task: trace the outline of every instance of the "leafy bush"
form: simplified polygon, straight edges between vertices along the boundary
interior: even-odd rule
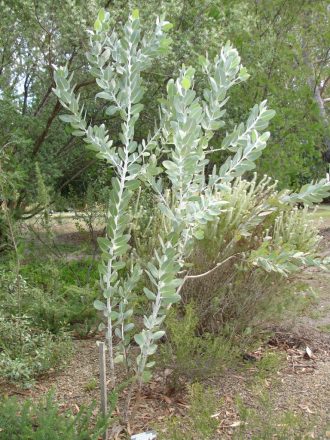
[[[100,320],[92,305],[97,295],[95,290],[86,287],[68,286],[59,292],[52,292],[47,294],[43,293],[41,297],[38,295],[34,297],[32,302],[26,310],[32,316],[35,323],[41,327],[50,331],[56,334],[61,332],[64,329],[71,331],[77,336],[84,337],[95,331]]]
[[[2,398],[0,401],[0,433],[1,440],[97,440],[101,437],[107,426],[109,419],[104,419],[99,416],[95,419],[93,415],[94,406],[85,407],[81,407],[77,415],[73,415],[71,412],[59,413],[58,405],[54,404],[52,393],[39,402],[34,403],[28,400],[23,404],[19,404],[15,398]]]
[[[10,317],[0,314],[0,375],[3,377],[12,381],[20,381],[26,386],[30,385],[35,377],[47,371],[52,368],[59,367],[70,356],[72,349],[70,340],[64,333],[54,336],[50,332],[41,330],[33,326],[30,318],[24,316],[20,317],[11,316]]]
[[[91,267],[90,274],[90,285],[79,287],[75,284],[77,279],[84,280],[92,262],[87,261],[72,261],[65,265],[49,261],[43,262],[34,262],[22,266],[19,277],[20,293],[17,293],[17,277],[13,272],[3,267],[0,271],[0,301],[8,314],[17,314],[17,310],[33,319],[34,325],[58,334],[63,329],[71,330],[79,335],[84,336],[96,329],[100,320],[92,305],[98,294],[95,286],[97,275],[95,268]]]
[[[172,310],[169,314],[166,321],[167,339],[165,345],[161,348],[162,362],[173,370],[170,378],[177,384],[178,378],[183,377],[194,380],[209,377],[220,372],[237,357],[237,349],[228,338],[220,336],[215,336],[209,333],[204,333],[201,337],[198,333],[199,318],[194,304],[188,304],[185,308],[183,317],[177,310]]]
[[[275,375],[283,364],[283,354],[278,352],[266,351],[262,356],[262,358],[255,364],[256,370],[256,377],[262,380],[268,377]]]
[[[208,222],[202,239],[195,240],[192,253],[189,260],[190,266],[187,279],[181,293],[183,304],[188,305],[193,301],[196,312],[197,325],[192,335],[218,335],[232,345],[243,345],[242,350],[254,339],[263,324],[268,324],[282,318],[283,312],[296,308],[297,298],[294,276],[305,265],[322,264],[317,258],[318,244],[320,240],[317,229],[312,222],[307,208],[299,209],[281,202],[286,193],[276,191],[276,184],[266,177],[258,182],[256,176],[250,181],[239,179],[233,181],[220,196],[227,204],[220,217]],[[149,240],[156,247],[158,234],[165,236],[167,218],[157,215],[157,211],[148,199],[141,198],[140,210],[143,214],[141,225],[134,226],[137,237],[136,242],[141,244],[138,249],[144,258],[150,258],[144,237],[149,234]],[[192,368],[191,375],[195,371],[188,349],[194,345],[190,337],[190,344],[175,339],[184,333],[184,327],[190,321],[190,317],[185,315],[189,309],[181,308],[178,315],[183,321],[173,320],[171,314],[168,330],[172,335],[167,342],[172,348],[167,347],[167,353],[187,350],[187,362],[181,362]],[[207,273],[211,269],[210,274],[200,277],[194,275]],[[177,332],[171,331],[172,324],[177,327]],[[187,375],[188,369],[178,367]],[[141,219],[137,216],[134,221],[139,223]],[[147,229],[145,219],[150,219]]]
[[[99,279],[96,263],[90,258],[84,258],[65,262],[48,259],[44,261],[40,261],[40,259],[32,260],[21,266],[21,274],[30,284],[43,289],[47,291],[51,291],[55,289],[59,289],[69,285],[74,285],[83,286],[87,284],[87,280],[86,275],[89,268],[90,272],[89,282],[91,287],[95,286]]]
[[[322,264],[317,258],[317,248],[320,238],[317,230],[308,217],[308,211],[290,207],[282,202],[284,193],[277,193],[276,185],[266,178],[258,183],[255,178],[251,182],[239,179],[228,186],[221,196],[227,203],[225,211],[215,220],[208,222],[203,239],[195,241],[191,262],[192,266],[181,295],[185,304],[193,300],[196,305],[200,323],[200,331],[223,332],[229,325],[231,333],[241,333],[270,319],[276,319],[293,297],[294,289],[289,287],[294,274],[306,265]],[[199,278],[193,275],[200,273],[208,275]]]

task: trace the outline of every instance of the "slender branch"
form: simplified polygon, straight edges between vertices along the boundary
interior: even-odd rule
[[[68,153],[72,147],[76,144],[77,140],[77,138],[73,136],[70,136],[68,140],[65,144],[60,147],[56,154],[58,158]]]
[[[185,282],[189,279],[198,279],[207,276],[215,271],[220,267],[233,258],[243,253],[236,253],[222,261],[218,263],[211,269],[201,274],[195,275],[186,275],[183,280],[183,282],[180,286],[177,291],[179,294]]]
[[[81,174],[86,170],[92,165],[96,162],[95,158],[94,160],[90,160],[85,166],[81,168],[75,173],[59,187],[58,191],[60,191],[64,188],[73,180]]]
[[[42,145],[46,138],[50,128],[53,122],[60,111],[61,109],[61,105],[59,101],[57,100],[52,112],[47,121],[46,125],[44,129],[37,139],[34,146],[32,153],[33,157],[37,155]],[[75,86],[74,90],[75,92],[81,88],[95,83],[95,82],[94,78],[93,80],[87,80],[80,83]]]
[[[24,115],[26,114],[28,98],[29,88],[32,79],[30,73],[27,73],[24,83],[23,103],[22,110],[22,115]]]
[[[38,116],[38,115],[50,96],[52,91],[52,88],[54,84],[51,84],[48,88],[45,94],[41,100],[33,114],[33,116]]]
[[[321,87],[320,94],[321,92],[321,96],[323,94],[327,86],[330,81],[330,74],[324,81]]]
[[[196,279],[204,277],[210,274],[230,260],[235,257],[236,257],[242,253],[236,253],[221,262],[217,263],[213,268],[201,274],[195,275],[187,275],[185,278],[185,280],[190,279]]]
[[[46,138],[50,128],[54,120],[59,112],[61,108],[60,102],[57,100],[52,112],[47,121],[46,125],[44,129],[37,139],[34,146],[32,153],[33,157],[37,155],[42,145]]]

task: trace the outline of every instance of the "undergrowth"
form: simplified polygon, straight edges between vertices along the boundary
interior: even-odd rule
[[[286,440],[300,440],[310,438],[310,423],[301,416],[291,410],[281,411],[275,410],[274,404],[267,392],[261,391],[256,397],[256,401],[251,405],[245,404],[240,397],[236,397],[236,408],[239,421],[238,427],[234,430],[232,438],[235,440],[244,440],[248,438],[252,440],[267,440],[271,439]]]
[[[56,263],[50,259],[43,261],[37,259],[22,266],[19,275],[12,269],[11,259],[0,267],[0,302],[2,309],[0,316],[0,377],[12,382],[18,383],[25,387],[31,387],[37,377],[51,370],[57,369],[63,366],[71,356],[73,351],[71,335],[86,337],[95,331],[100,320],[92,304],[97,295],[97,290],[94,270],[90,276],[91,284],[79,288],[73,280],[73,276],[85,276],[90,262],[71,262],[66,265]]]
[[[63,332],[55,336],[47,330],[38,329],[30,318],[26,316],[6,316],[1,312],[0,317],[0,377],[4,378],[15,383],[19,382],[25,387],[29,387],[33,384],[36,377],[50,370],[62,366],[70,357],[72,353],[71,339]]]
[[[158,430],[160,434],[160,440],[165,440],[169,439],[174,440],[206,440],[213,439],[218,427],[218,419],[210,417],[218,410],[219,402],[213,389],[203,387],[200,383],[195,383],[189,387],[189,405],[186,417],[180,417],[174,416],[165,421],[165,423],[160,426]]]
[[[37,260],[22,266],[19,277],[20,289],[20,294],[16,294],[17,284],[17,278],[8,265],[0,267],[0,301],[7,314],[16,314],[18,309],[33,320],[34,325],[54,333],[60,333],[63,329],[72,331],[79,336],[87,336],[91,331],[95,331],[100,320],[92,304],[98,294],[97,283],[97,272],[94,266],[90,271],[90,282],[87,286],[84,280],[91,264],[90,260],[82,261],[72,261],[64,265],[53,260],[41,261]],[[80,286],[76,283],[77,278],[81,280]]]
[[[256,388],[253,400],[247,403],[238,395],[233,402],[233,406],[227,407],[225,401],[217,396],[214,391],[196,383],[189,390],[187,415],[183,417],[177,416],[168,417],[159,429],[161,440],[198,440],[203,439],[216,440],[220,438],[230,438],[234,440],[243,440],[247,439],[256,440],[300,440],[313,438],[312,433],[313,420],[307,420],[292,410],[281,411],[276,408],[267,391],[262,387]]]
[[[15,398],[2,398],[0,401],[0,436],[1,440],[97,440],[101,437],[110,421],[110,416],[106,419],[99,416],[94,417],[95,405],[91,405],[87,407],[80,407],[79,412],[74,415],[70,410],[60,414],[58,405],[54,403],[52,394],[48,394],[45,398],[37,402],[33,402],[29,400],[20,405]]]
[[[176,309],[173,309],[167,318],[166,322],[167,338],[161,349],[162,364],[168,367],[172,370],[171,379],[176,388],[180,378],[185,378],[191,380],[197,380],[202,378],[211,377],[223,372],[225,367],[236,363],[239,352],[238,347],[228,337],[221,335],[213,335],[209,333],[198,334],[199,319],[197,314],[195,305],[192,303],[186,306],[183,313]]]

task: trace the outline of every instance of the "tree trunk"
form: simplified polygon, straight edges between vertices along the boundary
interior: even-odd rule
[[[325,107],[321,92],[321,85],[316,83],[315,78],[313,74],[314,69],[307,50],[306,45],[303,50],[303,55],[304,61],[306,65],[311,70],[311,74],[308,80],[309,85],[313,94],[313,97],[318,107],[323,124],[325,131],[328,131],[329,127],[329,121],[327,113]],[[323,141],[326,148],[322,155],[323,158],[326,163],[330,163],[330,138],[328,134],[326,134]]]

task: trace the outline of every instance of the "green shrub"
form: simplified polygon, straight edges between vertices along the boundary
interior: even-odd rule
[[[223,371],[224,367],[232,363],[238,354],[237,349],[233,345],[229,339],[219,335],[215,336],[209,333],[204,333],[201,337],[198,333],[199,318],[196,312],[196,306],[193,304],[188,304],[185,308],[183,316],[176,310],[172,310],[166,321],[167,340],[161,351],[163,358],[163,363],[173,370],[171,377],[177,386],[179,377],[183,377],[193,380],[210,377]]]
[[[159,435],[160,440],[165,440],[169,439],[174,440],[204,440],[213,439],[216,433],[218,425],[217,419],[211,417],[218,409],[219,401],[213,390],[204,387],[198,383],[194,383],[189,389],[189,408],[186,417],[171,417],[159,428],[160,436]]]
[[[2,314],[0,316],[0,376],[8,380],[16,382],[20,382],[27,387],[31,386],[35,377],[53,368],[61,366],[68,358],[72,352],[72,348],[70,340],[66,334],[62,333],[56,336],[47,331],[39,329],[33,326],[31,319],[25,316],[19,317],[11,316],[9,317]]]
[[[261,359],[256,363],[256,375],[258,379],[266,379],[267,377],[274,376],[278,371],[283,363],[283,357],[284,357],[281,353],[269,351],[266,351],[263,355]]]
[[[89,281],[90,286],[94,286],[99,280],[99,276],[96,263],[91,258],[84,258],[63,263],[52,260],[41,261],[37,259],[21,266],[21,274],[30,284],[48,291],[50,291],[69,285],[75,285],[84,286]],[[89,269],[89,280],[85,278]]]
[[[185,304],[194,301],[200,321],[200,331],[223,332],[228,326],[231,334],[242,334],[254,327],[278,318],[291,300],[294,293],[294,287],[288,287],[294,278],[294,274],[306,264],[317,264],[315,258],[320,238],[316,229],[309,220],[307,210],[293,209],[282,203],[283,194],[276,191],[277,186],[266,177],[258,184],[254,178],[251,182],[238,179],[228,186],[222,196],[227,203],[225,211],[215,220],[209,222],[204,234],[204,238],[195,242],[191,263],[194,269],[188,273],[193,277],[187,281],[182,291],[182,297]],[[208,272],[211,268],[209,275],[198,278],[193,278],[196,274]]]
[[[98,294],[95,277],[96,273],[95,268],[91,273],[91,286],[78,287],[74,280],[74,276],[85,277],[89,267],[90,261],[74,261],[65,266],[59,266],[52,262],[41,262],[31,263],[23,266],[19,278],[19,292],[17,292],[17,278],[14,273],[3,267],[0,271],[0,302],[7,314],[17,314],[17,311],[32,318],[34,325],[54,333],[59,333],[64,329],[73,331],[80,336],[84,336],[95,330],[100,320],[92,304]]]
[[[61,292],[52,292],[45,296],[44,292],[39,302],[36,296],[35,300],[28,309],[35,322],[43,328],[55,333],[61,332],[63,328],[71,331],[78,336],[87,336],[91,331],[95,331],[100,320],[92,306],[94,300],[97,294],[94,290],[87,287],[68,286]]]
[[[68,411],[60,415],[58,405],[54,404],[52,394],[50,394],[39,402],[35,403],[27,401],[23,404],[19,404],[15,398],[5,399],[0,399],[0,436],[1,440],[98,440],[105,430],[109,420],[104,419],[99,416],[95,418],[92,414],[95,406],[81,407],[78,414],[74,415]]]
[[[282,203],[283,193],[277,192],[276,183],[265,177],[259,184],[255,178],[250,181],[239,179],[227,185],[226,191],[218,195],[228,204],[220,216],[208,222],[203,238],[194,241],[194,250],[189,260],[187,275],[192,276],[211,271],[207,276],[187,279],[181,292],[184,305],[194,303],[195,311],[198,321],[192,334],[201,335],[201,345],[209,339],[209,334],[218,335],[221,340],[220,345],[249,345],[260,332],[260,328],[264,325],[282,319],[283,313],[300,306],[295,285],[295,273],[301,269],[303,261],[307,264],[313,264],[320,238],[317,230],[310,220],[307,209],[300,210]],[[165,236],[167,218],[158,215],[154,204],[150,203],[150,197],[141,197],[139,210],[143,214],[134,217],[135,241],[140,254],[149,258],[145,243],[152,243],[155,249],[159,235]],[[173,352],[173,359],[177,357],[178,346],[182,357],[186,348],[187,359],[191,365],[191,371],[194,371],[191,355],[195,348],[191,337],[187,338],[191,342],[176,341],[184,332],[179,321],[170,317],[168,328],[171,333],[170,342]],[[180,327],[174,337],[170,329],[172,325]],[[187,311],[183,308],[180,313],[183,317]],[[151,238],[146,242],[146,234],[151,234]],[[302,252],[305,260],[298,261]],[[170,190],[166,196],[171,199]],[[189,322],[189,316],[183,320]],[[296,261],[294,255],[299,256]]]

